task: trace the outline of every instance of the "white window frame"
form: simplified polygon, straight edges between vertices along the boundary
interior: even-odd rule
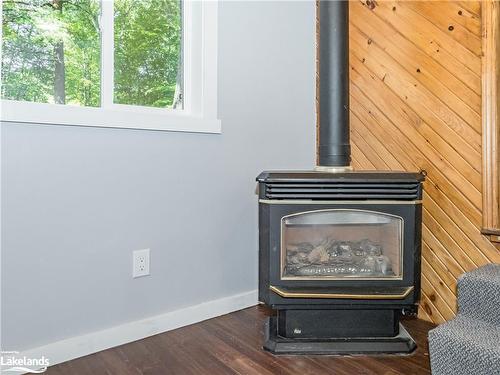
[[[113,103],[114,70],[113,0],[101,0],[101,107],[89,107],[59,104],[51,104],[9,100],[1,100],[1,109],[0,120],[6,122],[101,127],[212,133],[221,133],[221,122],[217,116],[217,21],[218,5],[217,1],[198,1],[194,0],[184,1],[183,29],[184,69],[183,109],[169,109],[117,104]]]

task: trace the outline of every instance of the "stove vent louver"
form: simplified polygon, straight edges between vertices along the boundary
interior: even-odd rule
[[[270,183],[266,184],[266,188],[265,195],[267,199],[301,199],[324,200],[415,200],[420,199],[420,183],[385,183],[355,184],[346,182],[346,183],[327,184],[315,183]]]

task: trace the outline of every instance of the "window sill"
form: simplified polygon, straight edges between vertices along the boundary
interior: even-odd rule
[[[109,108],[99,108],[52,104],[24,102],[7,100],[1,100],[1,122],[8,122],[53,125],[100,127],[111,128],[134,129],[162,131],[192,132],[201,133],[221,133],[221,123],[219,119],[206,116],[187,113],[181,110],[175,110],[119,105],[114,105]]]

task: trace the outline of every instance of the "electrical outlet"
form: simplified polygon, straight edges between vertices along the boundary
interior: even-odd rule
[[[150,275],[150,249],[139,250],[133,251],[133,272],[132,274],[133,278],[136,278]]]

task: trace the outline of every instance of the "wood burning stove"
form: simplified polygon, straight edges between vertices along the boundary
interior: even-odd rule
[[[415,343],[399,322],[401,314],[415,314],[420,296],[421,207],[423,174],[408,172],[363,172],[351,171],[349,137],[348,2],[318,1],[318,78],[319,166],[313,171],[262,172],[257,179],[259,186],[259,300],[277,311],[267,324],[264,348],[278,354],[318,353],[323,354],[386,353],[409,353],[415,348]]]
[[[422,173],[358,172],[336,173],[308,172],[264,172],[259,177],[259,227],[260,231],[259,276],[259,300],[277,310],[277,318],[273,318],[268,327],[266,348],[277,353],[315,352],[322,353],[395,352],[408,352],[414,349],[413,341],[398,324],[400,313],[415,313],[420,294],[420,266]],[[385,346],[380,346],[380,340],[374,337],[382,338]]]

